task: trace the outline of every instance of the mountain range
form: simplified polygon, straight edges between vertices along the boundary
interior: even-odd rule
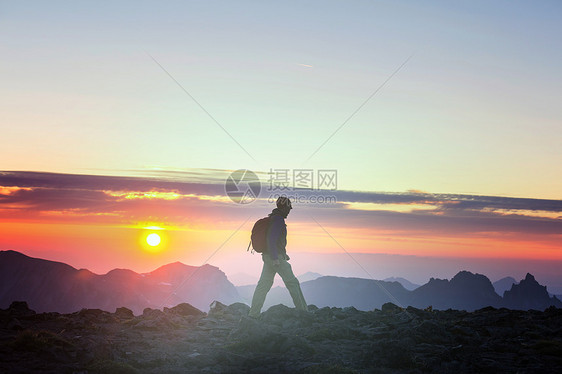
[[[397,281],[390,282],[358,278],[348,278],[329,276],[321,277],[311,281],[301,283],[301,287],[307,303],[322,307],[342,307],[353,306],[360,310],[370,310],[381,307],[385,303],[390,302],[403,307],[411,306],[424,309],[430,306],[438,310],[455,309],[471,311],[489,306],[525,310],[532,309],[543,310],[552,305],[562,309],[562,302],[555,296],[551,297],[546,290],[545,286],[540,285],[531,274],[527,274],[526,278],[518,283],[514,282],[509,290],[504,291],[504,298],[497,294],[491,282],[486,276],[465,271],[461,271],[450,280],[431,278],[429,282],[410,291]],[[292,301],[287,289],[283,287],[273,287],[268,295],[263,309],[266,309],[274,305],[281,304],[292,306]],[[244,302],[250,305],[255,285],[236,287]]]
[[[165,265],[149,273],[138,273],[125,269],[115,269],[101,276],[84,269],[79,270],[63,263],[29,257],[16,251],[0,251],[0,308],[6,308],[14,301],[26,301],[31,308],[40,312],[54,311],[64,313],[74,312],[84,308],[97,308],[110,311],[123,306],[140,315],[146,307],[159,309],[187,302],[202,310],[208,310],[212,301],[216,300],[228,304],[241,301],[250,304],[255,285],[235,287],[220,269],[211,265],[189,266],[178,262]],[[484,275],[461,271],[450,280],[431,278],[429,282],[421,286],[414,285],[401,278],[386,281],[305,274],[301,278],[301,285],[306,301],[319,307],[345,307],[352,306],[360,310],[372,310],[390,302],[403,307],[410,306],[421,308],[475,310],[486,306],[544,310],[551,305],[562,308],[562,303],[558,298],[549,296],[545,286],[540,285],[530,273],[517,284],[512,281],[510,289],[506,289],[502,297],[496,291],[489,279]],[[287,290],[283,287],[274,287],[268,295],[264,310],[275,304],[293,305]]]
[[[30,307],[39,312],[53,311],[64,313],[72,312],[85,308],[97,308],[105,310],[113,310],[124,305],[138,315],[147,307],[159,309],[176,305],[186,300],[199,309],[207,310],[211,302],[216,299],[230,304],[240,299],[235,288],[228,280],[225,274],[216,267],[209,265],[198,267],[185,265],[179,262],[165,265],[149,273],[140,274],[126,269],[115,269],[103,275],[98,275],[84,269],[79,270],[63,263],[29,257],[16,251],[0,251],[0,308],[5,308],[14,300],[26,300]]]

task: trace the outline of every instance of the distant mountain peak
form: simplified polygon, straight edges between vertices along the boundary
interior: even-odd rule
[[[464,276],[468,276],[475,275],[471,272],[466,270],[462,270],[458,272],[455,276],[455,277]]]
[[[533,275],[527,272],[525,279],[520,281],[520,283],[512,285],[510,290],[505,291],[504,296],[504,302],[508,308],[517,309],[530,309],[543,310],[552,305],[559,308],[562,307],[562,303],[556,297],[552,298],[549,295],[546,287],[538,283]]]
[[[170,267],[170,268],[174,267],[178,267],[182,268],[189,267],[189,265],[187,265],[179,261],[177,261],[161,266],[164,267]]]
[[[401,284],[404,288],[410,291],[412,291],[417,288],[421,286],[417,284],[415,284],[406,279],[402,277],[388,277],[390,278],[386,278],[382,281],[391,282],[397,282]]]
[[[546,286],[543,286],[538,283],[533,275],[529,273],[527,273],[525,279],[521,280],[522,281],[518,284],[523,288],[537,288],[544,289],[546,293]]]
[[[310,271],[297,276],[298,280],[302,283],[307,281],[311,281],[319,278],[323,276],[324,275],[314,272],[310,272]]]
[[[510,290],[513,284],[518,284],[518,283],[515,279],[515,278],[509,276],[500,279],[494,282],[493,286],[495,290],[498,295],[503,296],[505,291]]]
[[[456,274],[451,280],[431,278],[428,283],[412,291],[410,302],[412,306],[425,308],[430,305],[437,309],[444,309],[451,308],[456,309],[473,310],[487,306],[499,306],[501,303],[501,298],[495,291],[490,281],[486,276],[479,274],[474,274],[468,271],[464,270]]]
[[[2,253],[2,252],[6,254],[15,255],[13,254],[27,257],[29,257],[22,253],[14,250],[1,250],[0,253]]]
[[[136,274],[133,270],[121,268],[116,268],[111,270],[106,274],[121,273],[134,273]],[[80,269],[80,271],[90,271],[87,269]]]
[[[168,273],[172,272],[183,271],[182,272],[190,268],[196,268],[182,263],[178,261],[175,262],[163,265],[150,272],[146,273],[149,274]]]
[[[476,273],[472,273],[472,272],[466,270],[462,270],[457,273],[450,281],[457,280],[473,279],[478,278],[484,278],[488,279],[484,275]]]

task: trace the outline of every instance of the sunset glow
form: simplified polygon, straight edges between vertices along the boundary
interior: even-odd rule
[[[365,277],[352,254],[386,254],[403,258],[462,259],[460,268],[486,260],[502,270],[508,261],[562,263],[562,111],[560,103],[561,54],[556,47],[562,34],[559,3],[509,2],[350,2],[346,4],[311,2],[289,9],[279,3],[227,2],[216,7],[204,2],[176,2],[165,5],[126,2],[114,7],[78,2],[74,4],[11,2],[2,7],[1,111],[0,250],[14,250],[102,273],[121,267],[143,272],[178,260],[191,265],[212,264],[228,274],[260,272],[261,257],[246,252],[253,223],[272,212],[276,194],[295,195],[294,208],[287,219],[289,254],[343,254],[356,268],[345,275]],[[231,175],[238,170],[252,171],[258,177],[259,194]],[[293,264],[297,270],[323,272],[321,259]],[[333,186],[321,172],[333,172]],[[328,269],[335,275],[345,266]]]

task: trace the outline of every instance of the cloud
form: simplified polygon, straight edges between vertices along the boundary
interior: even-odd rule
[[[338,197],[338,201],[386,204],[422,204],[439,205],[442,210],[481,210],[485,208],[492,209],[515,210],[529,210],[546,211],[562,213],[562,200],[556,200],[525,198],[518,198],[495,196],[448,194],[434,194],[422,192],[386,193],[345,191],[338,191],[334,194]]]
[[[166,222],[172,225],[231,225],[252,216],[258,218],[266,214],[273,205],[267,201],[268,194],[280,193],[262,188],[261,199],[249,205],[234,204],[226,195],[224,187],[219,178],[214,178],[214,183],[209,182],[209,176],[225,174],[225,171],[202,171],[206,177],[205,182],[186,181],[185,178],[195,173],[180,174],[181,178],[130,177],[62,174],[33,172],[0,172],[0,219],[11,220],[42,219],[46,220],[69,221],[78,219],[88,222],[131,224],[142,221]],[[562,220],[557,216],[562,210],[562,201],[541,199],[451,194],[436,194],[412,191],[402,193],[345,191],[322,191],[297,189],[284,192],[302,197],[305,202],[313,196],[335,197],[337,201],[330,204],[314,204],[296,203],[290,222],[305,224],[310,223],[310,216],[317,217],[320,222],[331,227],[390,231],[407,234],[442,235],[455,235],[481,233],[488,234],[508,233],[522,235],[550,235],[558,239],[562,230]],[[533,216],[532,212],[551,212],[555,217]]]
[[[559,235],[562,231],[562,220],[558,219],[541,218],[513,215],[509,217],[487,212],[475,212],[471,214],[445,215],[422,212],[408,213],[381,210],[375,211],[338,209],[326,214],[318,209],[317,215],[323,218],[325,223],[335,227],[342,226],[351,228],[364,227],[370,227],[377,230],[419,234],[424,233],[428,235],[453,235],[475,233],[507,233],[549,235]]]
[[[190,193],[213,194],[224,194],[224,188],[222,184],[216,182],[212,183],[198,182],[200,181],[190,182],[182,181],[180,175],[186,177],[191,174],[185,174],[175,173],[176,178],[166,179],[168,178],[107,176],[71,174],[65,174],[38,172],[5,172],[0,172],[0,186],[9,187],[30,187],[74,189],[124,191],[149,191],[152,189],[173,190],[184,191]]]
[[[198,226],[213,225],[218,228],[222,225],[230,227],[231,223],[246,219],[251,214],[259,215],[258,211],[264,208],[262,202],[242,209],[225,195],[224,185],[216,183],[204,183],[182,182],[150,178],[62,174],[30,172],[0,172],[0,219],[9,220],[35,220],[82,223],[117,224],[133,225],[138,222],[157,222],[166,223],[171,226],[183,225]]]

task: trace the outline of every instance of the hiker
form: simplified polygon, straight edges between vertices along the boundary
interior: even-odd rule
[[[273,284],[274,278],[277,273],[280,275],[293,300],[294,304],[297,309],[307,311],[307,305],[303,296],[298,279],[294,275],[290,264],[288,263],[289,257],[286,253],[287,235],[287,229],[285,221],[292,208],[290,199],[284,196],[280,196],[276,202],[276,208],[269,214],[270,222],[267,234],[267,249],[262,253],[263,267],[261,275],[253,295],[249,316],[254,318],[258,317],[260,313],[267,295]]]

